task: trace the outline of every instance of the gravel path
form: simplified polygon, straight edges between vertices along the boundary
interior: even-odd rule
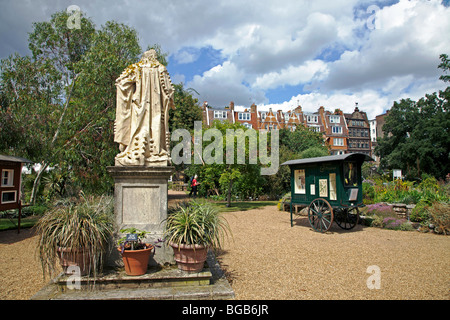
[[[233,238],[227,242],[219,260],[226,269],[237,299],[426,299],[450,299],[450,237],[416,232],[397,231],[365,227],[359,225],[350,231],[343,230],[334,224],[327,235],[311,231],[307,217],[297,216],[293,227],[290,226],[290,212],[281,212],[274,206],[244,212],[226,213],[225,215],[233,231]],[[367,272],[367,268],[374,265],[380,268],[381,289],[368,289],[367,281],[371,274]]]
[[[310,230],[306,217],[297,218],[294,227],[290,227],[289,212],[279,212],[274,205],[259,209],[224,214],[232,228],[233,237],[226,242],[224,250],[218,259],[225,269],[236,295],[237,299],[450,299],[450,237],[414,232],[394,231],[358,226],[352,231],[343,231],[334,225],[328,234],[320,234]],[[16,231],[0,231],[0,299],[28,299],[42,287],[48,279],[44,281],[40,265],[35,254],[37,239],[30,229],[23,229],[19,235]],[[371,275],[365,271],[373,264],[381,269],[381,289],[367,289],[366,281]],[[173,197],[176,202],[181,197]]]

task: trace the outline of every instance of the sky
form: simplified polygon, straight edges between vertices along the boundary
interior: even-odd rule
[[[402,0],[398,1],[346,0],[331,1],[315,0],[155,0],[79,0],[61,1],[25,0],[0,0],[0,59],[6,58],[15,52],[29,56],[28,37],[33,22],[48,21],[54,12],[65,10],[70,6],[76,6],[100,28],[107,21],[113,20],[133,27],[138,33],[142,49],[146,49],[148,45],[159,44],[164,52],[169,54],[168,70],[174,83],[183,82],[185,87],[196,89],[192,93],[200,102],[207,101],[210,106],[225,108],[232,100],[237,107],[248,108],[254,102],[260,110],[289,110],[300,104],[305,112],[315,112],[320,105],[331,111],[339,108],[347,113],[354,110],[355,104],[372,119],[392,107],[393,103],[403,98],[416,100],[425,95],[446,88],[445,83],[438,79],[442,72],[438,67],[440,53],[450,54],[450,0]]]

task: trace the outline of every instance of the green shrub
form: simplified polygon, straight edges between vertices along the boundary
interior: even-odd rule
[[[443,234],[447,235],[450,234],[450,203],[446,202],[435,202],[432,206],[427,209],[428,213],[430,216],[430,221],[435,227],[434,229],[436,233]]]
[[[372,227],[376,227],[381,228],[383,227],[383,218],[375,215],[374,217],[373,215],[373,220],[371,224]]]
[[[375,190],[372,184],[368,182],[363,182],[362,184],[363,200],[365,204],[370,204],[374,203],[375,195]]]
[[[429,217],[428,209],[430,205],[429,202],[425,201],[420,201],[412,210],[411,214],[410,215],[410,220],[413,222],[420,222],[420,223],[428,221]]]

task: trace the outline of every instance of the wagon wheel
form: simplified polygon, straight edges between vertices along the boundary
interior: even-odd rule
[[[333,210],[330,204],[326,200],[321,198],[317,198],[310,203],[308,210],[308,217],[310,224],[314,230],[323,233],[329,230],[333,222]]]
[[[342,209],[337,212],[336,211],[335,220],[339,227],[343,228],[341,229],[349,230],[353,228],[357,225],[359,218],[359,211],[358,207],[351,207],[353,208],[348,208]]]

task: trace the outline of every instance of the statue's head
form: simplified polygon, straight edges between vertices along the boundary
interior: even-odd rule
[[[143,53],[141,60],[147,59],[152,60],[156,60],[157,56],[157,54],[155,50],[153,49],[151,49]]]

